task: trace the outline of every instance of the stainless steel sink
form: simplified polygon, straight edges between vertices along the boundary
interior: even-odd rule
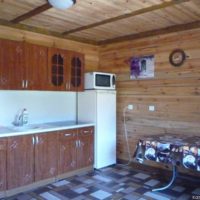
[[[35,130],[43,129],[52,128],[48,125],[44,124],[40,124],[36,125],[38,124],[34,125],[35,124],[31,125],[32,124],[28,125],[20,126],[15,126],[9,127],[10,130],[19,132]]]

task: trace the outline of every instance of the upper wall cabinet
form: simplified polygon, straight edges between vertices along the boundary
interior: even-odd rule
[[[56,48],[49,48],[42,46],[28,43],[24,42],[20,42],[0,39],[0,89],[15,90],[41,90],[64,91],[83,91],[84,60],[84,55],[78,53],[60,49]]]
[[[0,76],[0,88],[3,89],[22,89],[25,83],[23,82],[25,74],[24,73],[24,69],[25,61],[24,56],[25,58],[24,51],[24,43],[20,42],[5,40],[1,40],[0,49]]]
[[[0,89],[21,90],[41,90],[47,88],[47,47],[21,42],[12,41],[8,40],[0,40]]]
[[[68,81],[69,83],[69,74],[68,59],[69,61],[68,55],[68,51],[55,48],[49,48],[48,53],[48,75],[49,89],[52,90],[61,90],[59,91],[69,90]]]
[[[25,44],[25,74],[24,85],[25,89],[34,90],[46,90],[44,89],[48,88],[48,77],[47,72],[48,58],[47,60],[48,48],[46,47],[37,45],[26,43]]]
[[[83,81],[84,75],[84,55],[79,53],[71,52],[70,55],[70,85],[70,90],[73,91],[83,91],[84,87],[84,79]]]

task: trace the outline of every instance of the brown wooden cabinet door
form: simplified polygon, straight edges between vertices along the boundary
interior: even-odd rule
[[[77,150],[77,168],[80,168],[89,166],[93,164],[94,160],[94,131],[93,127],[88,127],[84,128],[78,129],[78,142],[79,144]]]
[[[4,82],[3,81],[3,68],[4,70],[3,65],[3,51],[2,40],[0,40],[0,89],[5,89],[5,85],[6,86]]]
[[[6,167],[6,157],[7,143],[7,139],[1,138],[0,139],[0,191],[2,191],[6,190],[6,170],[7,172]]]
[[[58,136],[57,132],[54,132],[50,133],[45,133],[37,134],[35,137],[35,181],[37,181],[49,178],[55,177],[57,174],[58,153]]]
[[[25,88],[31,90],[41,90],[47,88],[47,83],[48,85],[47,78],[48,76],[47,71],[48,57],[47,59],[48,48],[46,47],[33,44],[26,43],[25,46],[25,63],[26,77]]]
[[[58,170],[58,174],[62,174],[73,170],[76,169],[76,158],[77,140],[77,129],[73,129],[69,130],[66,130],[59,133],[59,153]]]
[[[68,55],[68,51],[60,49],[54,48],[49,48],[48,51],[48,76],[49,90],[53,90],[64,91],[69,90],[69,76]]]
[[[73,91],[83,91],[84,89],[84,55],[79,53],[71,52],[70,53],[70,90]]]
[[[12,89],[16,90],[19,89],[23,89],[23,81],[25,76],[24,67],[24,60],[25,62],[24,55],[24,43],[22,42],[13,41],[9,40],[1,40],[1,48],[3,48],[3,49],[1,53],[1,89]]]
[[[8,189],[10,189],[30,184],[34,181],[34,149],[33,140],[34,136],[32,135],[29,135],[25,136],[8,137],[7,152],[7,185]]]

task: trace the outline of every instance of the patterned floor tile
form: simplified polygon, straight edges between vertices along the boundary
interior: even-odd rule
[[[112,196],[112,194],[102,190],[99,190],[95,192],[90,194],[90,196],[94,197],[100,200],[103,200],[111,196]]]
[[[61,199],[53,195],[48,192],[43,192],[45,193],[41,193],[40,196],[47,200],[61,200]]]
[[[145,180],[151,176],[148,175],[143,173],[139,173],[135,175],[134,176],[134,177],[140,179]]]
[[[77,193],[69,189],[64,190],[58,192],[58,193],[70,199],[77,197],[79,195]]]
[[[73,191],[79,194],[81,194],[87,191],[88,191],[88,189],[84,187],[80,187],[73,190]]]
[[[69,184],[71,182],[64,180],[59,181],[57,182],[52,184],[53,186],[58,187]]]
[[[185,191],[186,188],[181,186],[176,186],[172,188],[173,191],[174,189],[174,191],[182,193],[184,191]]]
[[[99,180],[105,182],[111,182],[112,180],[103,176],[97,175],[93,176],[94,179]]]
[[[124,196],[124,199],[127,200],[138,200],[141,196],[137,194],[131,193],[133,194],[131,194]]]
[[[113,166],[99,170],[91,171],[87,173],[78,174],[74,176],[65,179],[34,190],[29,192],[19,194],[9,198],[5,198],[5,200],[137,200],[190,200],[193,196],[195,197],[200,194],[200,188],[195,187],[193,183],[187,184],[188,180],[184,181],[178,178],[173,186],[164,191],[154,192],[150,191],[154,188],[166,185],[164,182],[159,179],[160,177],[154,175],[152,176],[150,172],[146,171],[140,171],[129,166],[115,165],[117,166]]]
[[[153,179],[152,179],[148,181],[143,184],[153,187],[154,187],[160,183],[160,181]]]
[[[150,197],[157,200],[169,200],[171,199],[163,196],[161,196],[161,195],[154,192],[147,192],[143,194],[146,195],[144,196]]]
[[[95,181],[91,179],[87,179],[83,181],[83,183],[88,184],[93,184]]]
[[[127,194],[131,193],[136,190],[136,189],[137,188],[129,187],[125,189],[121,192]]]

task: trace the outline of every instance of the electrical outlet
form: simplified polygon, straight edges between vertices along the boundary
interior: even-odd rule
[[[155,112],[155,106],[153,105],[149,105],[149,111],[153,112],[154,110]]]
[[[133,105],[131,104],[129,104],[127,108],[129,109],[127,110],[133,110]]]

